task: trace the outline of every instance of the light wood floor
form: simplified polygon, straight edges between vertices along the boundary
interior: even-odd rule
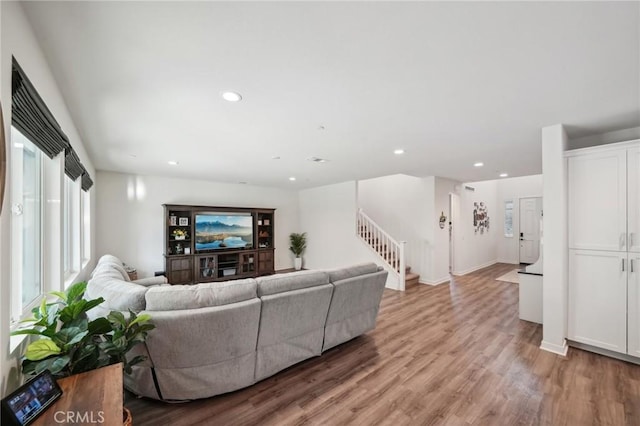
[[[513,265],[498,264],[436,287],[421,285],[409,289],[404,293],[385,290],[377,327],[374,331],[288,369],[249,388],[225,395],[181,404],[168,404],[127,396],[125,405],[132,410],[134,425],[317,425],[371,425],[375,424],[402,425],[640,425],[640,366],[627,363],[571,348],[566,358],[540,350],[541,326],[518,319],[518,285],[494,280],[512,269]]]

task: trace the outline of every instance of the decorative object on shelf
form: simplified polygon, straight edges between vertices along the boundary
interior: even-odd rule
[[[270,220],[268,219],[264,219],[263,223],[264,223],[265,226],[269,226],[270,224]]]
[[[176,244],[175,248],[176,254],[181,254],[183,253],[183,249],[181,244],[179,243],[177,244]]]
[[[290,236],[290,251],[296,256],[294,260],[294,266],[296,270],[300,270],[302,267],[302,256],[306,249],[306,233],[291,233]]]
[[[489,219],[487,207],[484,202],[474,202],[473,219],[473,223],[475,230],[475,234],[479,233],[484,235],[485,229],[488,233],[489,227]]]
[[[188,238],[188,232],[182,229],[175,229],[172,233],[173,236],[175,240],[184,240]]]
[[[447,217],[445,216],[443,210],[439,219],[439,225],[440,229],[444,229],[446,222]]]
[[[127,317],[119,311],[111,311],[107,317],[100,317],[89,322],[86,312],[105,301],[102,297],[90,300],[83,299],[87,283],[81,282],[73,285],[64,292],[50,292],[58,299],[48,303],[45,297],[40,306],[33,309],[33,317],[24,321],[32,323],[30,327],[14,331],[11,335],[38,335],[42,337],[27,346],[22,363],[22,372],[27,375],[36,375],[48,369],[54,377],[59,378],[122,362],[125,373],[130,374],[133,366],[145,360],[146,356],[136,356],[130,359],[125,356],[134,346],[145,341],[149,331],[156,327],[150,323],[150,315],[146,314],[136,315],[132,310]]]
[[[170,226],[176,226],[177,224],[177,216],[173,215],[171,215],[170,218]]]
[[[179,220],[179,226],[188,226],[189,224],[189,219],[186,217],[180,217]]]
[[[190,247],[185,247],[184,249],[184,253],[185,255],[189,255],[191,254],[191,250]]]

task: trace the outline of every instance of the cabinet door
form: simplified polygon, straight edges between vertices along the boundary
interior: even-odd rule
[[[274,254],[273,250],[260,250],[258,253],[258,274],[274,274]]]
[[[636,253],[640,253],[640,148],[633,148],[628,150],[627,156],[628,194],[628,213],[629,251]]]
[[[627,223],[626,159],[627,149],[622,149],[572,157],[568,160],[568,188],[569,248],[580,249],[622,251],[626,251]]]
[[[167,277],[170,284],[188,284],[193,282],[193,268],[192,257],[169,257],[167,260]]]
[[[628,354],[636,357],[640,357],[640,254],[636,253],[629,253],[629,260],[628,285]]]
[[[569,339],[594,346],[622,353],[627,353],[627,253],[580,250],[569,250],[569,259],[568,330]]]

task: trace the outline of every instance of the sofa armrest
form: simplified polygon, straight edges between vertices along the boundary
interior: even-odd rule
[[[131,282],[144,286],[148,286],[159,285],[168,283],[167,277],[163,276],[155,276],[153,277],[142,278]]]

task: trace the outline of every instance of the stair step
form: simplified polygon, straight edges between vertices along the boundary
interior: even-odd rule
[[[419,275],[414,273],[407,273],[405,277],[405,289],[409,287],[417,286],[419,283]]]

